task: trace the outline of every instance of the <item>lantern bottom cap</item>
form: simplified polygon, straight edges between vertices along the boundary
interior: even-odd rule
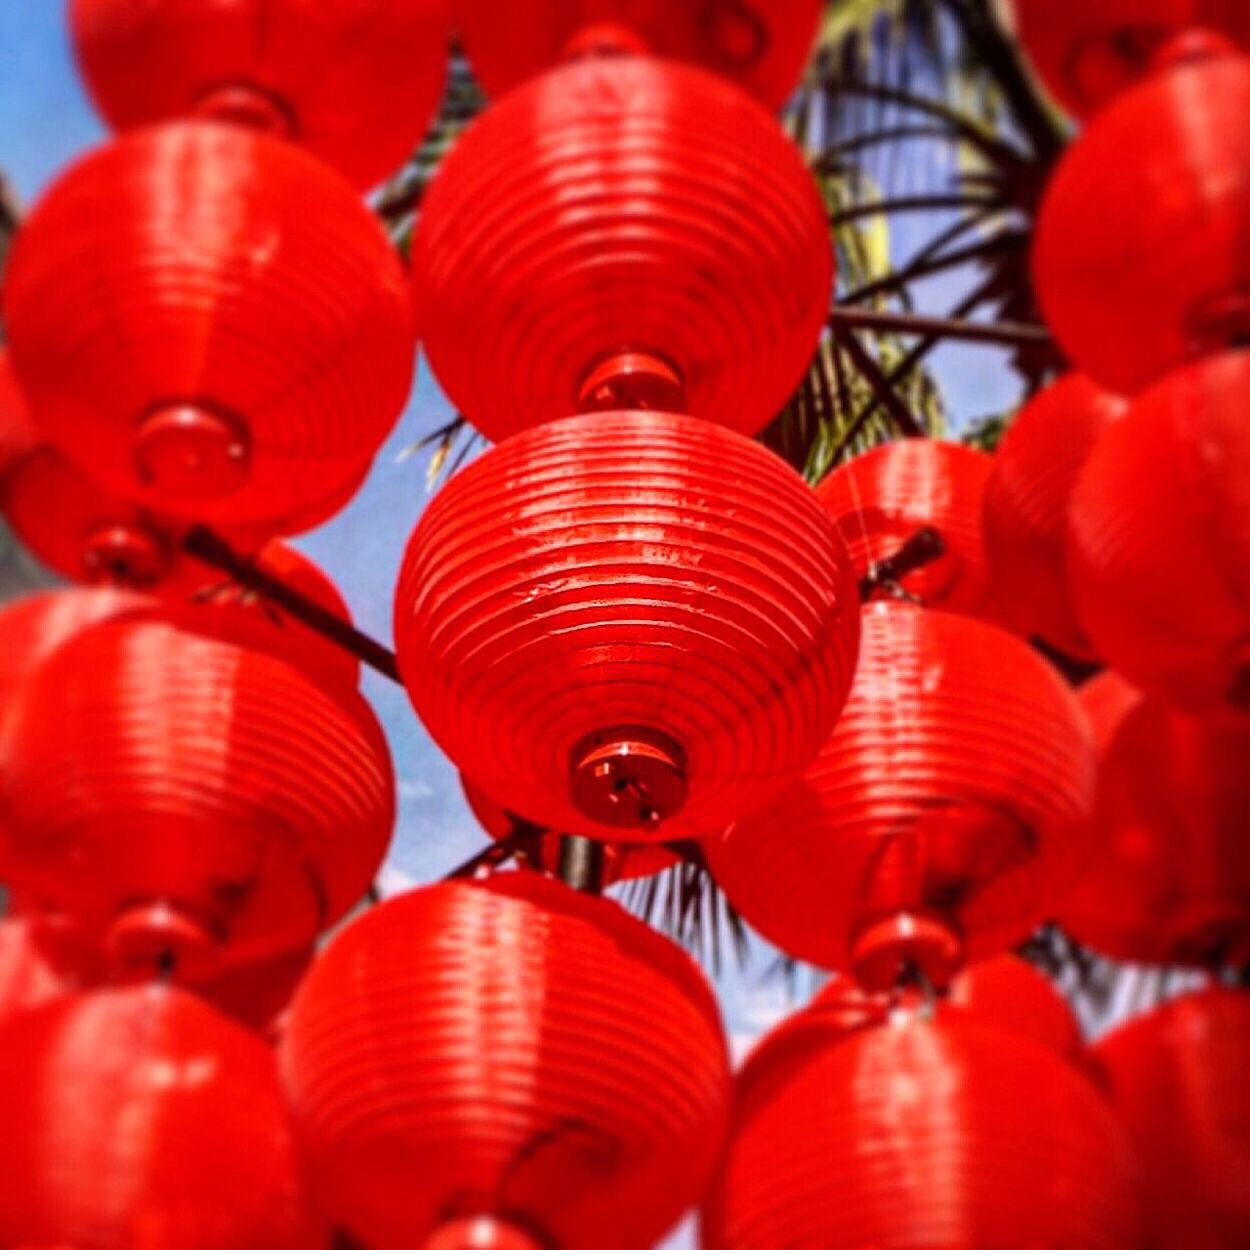
[[[547,1250],[545,1242],[510,1222],[488,1214],[454,1219],[441,1224],[422,1244],[421,1250]]]
[[[591,733],[574,747],[570,760],[570,788],[573,805],[586,817],[600,824],[622,829],[635,829],[644,835],[652,833],[681,810],[688,795],[685,752],[676,741],[664,733],[643,727],[619,727]]]
[[[107,933],[105,944],[114,973],[122,978],[162,976],[178,982],[193,981],[210,976],[218,961],[218,945],[202,923],[173,904],[162,902],[146,902],[129,907],[114,920]]]
[[[962,936],[951,921],[937,913],[900,911],[868,921],[854,938],[851,948],[851,971],[861,987],[871,992],[887,992],[916,979],[922,979],[935,987],[945,987],[962,966],[964,953]]]
[[[232,415],[192,402],[173,402],[153,408],[139,422],[133,434],[134,467],[141,484],[181,499],[199,500],[219,498],[234,493],[247,481],[250,471],[250,441],[245,425]]]
[[[121,523],[98,527],[90,532],[85,539],[82,554],[82,566],[89,582],[143,589],[155,585],[168,571],[170,561],[166,542],[160,534],[142,525]]]

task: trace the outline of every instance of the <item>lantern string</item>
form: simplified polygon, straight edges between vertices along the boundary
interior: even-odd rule
[[[182,546],[187,553],[205,564],[227,574],[243,587],[264,597],[334,645],[348,652],[387,678],[398,683],[401,679],[395,653],[285,582],[261,569],[255,562],[237,551],[221,536],[204,526],[193,526],[183,537]]]

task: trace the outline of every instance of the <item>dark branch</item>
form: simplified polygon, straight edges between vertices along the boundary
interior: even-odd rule
[[[832,329],[864,329],[882,333],[932,335],[941,338],[1003,346],[1049,346],[1053,342],[1046,326],[1008,322],[980,322],[948,317],[936,317],[844,307],[838,306],[831,311],[829,323]]]

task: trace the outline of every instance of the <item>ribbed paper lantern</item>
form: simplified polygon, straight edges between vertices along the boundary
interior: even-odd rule
[[[1101,107],[1149,72],[1155,56],[1171,39],[1195,27],[1213,28],[1244,43],[1250,40],[1250,14],[1241,0],[1091,0],[1087,4],[1066,0],[1014,0],[1021,41],[1048,89],[1072,113],[1084,117]]]
[[[0,667],[0,727],[12,709],[23,684],[56,649],[78,633],[96,623],[140,606],[146,601],[139,596],[125,592],[101,588],[54,590],[30,595],[5,605],[0,611],[0,653],[6,660]],[[0,755],[0,770],[5,758]]]
[[[573,55],[628,51],[691,62],[739,82],[772,108],[781,105],[793,90],[814,44],[821,7],[820,0],[644,0],[562,0],[520,7],[497,0],[455,0],[456,19],[476,76],[490,94],[498,94]]]
[[[716,880],[747,921],[788,953],[826,967],[853,971],[867,988],[887,988],[912,965],[942,984],[962,962],[1000,952],[1027,935],[1084,864],[1088,851],[1087,819],[1095,765],[1080,706],[1057,674],[1021,640],[972,618],[894,603],[866,607],[859,667],[845,711],[814,764],[775,800],[705,844]]]
[[[91,956],[72,927],[64,922],[41,916],[9,915],[0,920],[0,1030],[8,1019],[19,1012],[35,1008],[77,988],[93,968]]]
[[[284,1044],[283,1070],[319,1194],[332,1219],[376,1250],[479,1246],[574,1250],[648,1250],[704,1189],[720,1147],[728,1109],[729,1065],[716,1005],[705,981],[685,953],[607,900],[584,896],[532,873],[512,873],[483,882],[436,885],[389,901],[358,919],[331,943],[297,994]],[[510,1236],[475,1242],[462,1233],[475,1220],[511,1225]]]
[[[1250,1083],[1250,994],[1214,988],[1178,999],[1118,1029],[1098,1045],[1097,1052],[1109,1079],[1115,1106],[1126,1125],[1141,1162],[1152,1246],[1162,1250],[1238,1250],[1250,1243]]]
[[[1103,433],[1082,472],[1070,503],[1068,572],[1077,614],[1097,653],[1137,685],[1193,709],[1227,707],[1250,712],[1250,427],[1244,417],[1250,394],[1250,351],[1223,354],[1175,372],[1135,400],[1127,416]]]
[[[1124,413],[1126,401],[1102,389],[1084,375],[1071,373],[1033,397],[1015,418],[995,454],[984,498],[984,539],[990,558],[996,607],[1006,621],[1023,636],[1039,638],[1068,655],[1083,659],[1092,658],[1092,649],[1079,624],[1071,600],[1066,567],[1067,514],[1072,492],[1087,458],[1104,430]]]
[[[324,1240],[310,1225],[297,1172],[295,1149],[271,1053],[261,1041],[183,992],[162,987],[74,994],[0,1025],[0,1070],[21,1077],[6,1083],[6,1131],[0,1138],[0,1244],[18,1247],[72,1246],[78,1250],[315,1250]]]
[[[778,413],[808,368],[828,313],[834,264],[824,206],[801,156],[773,118],[741,91],[698,69],[640,58],[617,58],[572,64],[527,84],[485,113],[456,145],[427,194],[414,240],[413,265],[421,305],[437,310],[423,330],[424,350],[447,395],[485,435],[496,440],[581,409],[640,407],[685,410],[753,434]]]
[[[528,824],[493,800],[481,789],[462,777],[461,784],[470,809],[482,828],[496,842],[510,837],[523,828],[529,837],[523,851],[531,865],[553,874],[559,869],[562,836]],[[680,858],[664,847],[607,843],[604,848],[602,885],[606,887],[620,882],[651,877],[677,864]]]
[[[1072,146],[1052,177],[1039,214],[1033,256],[1036,288],[1047,323],[1074,364],[1110,389],[1131,393],[1193,355],[1244,341],[1250,327],[1250,169],[1250,131],[1236,120],[1250,111],[1250,57],[1233,54],[1197,58],[1162,69],[1099,113]]]
[[[743,1077],[750,1094],[739,1102],[728,1150],[702,1219],[705,1250],[768,1250],[799,1246],[835,1250],[956,1250],[1026,1246],[1033,1250],[1128,1250],[1143,1244],[1132,1156],[1114,1115],[1092,1083],[1040,1043],[959,1012],[940,1011],[932,1022],[911,1014],[834,1039],[813,1034],[797,1040],[792,1033],[757,1051]]]
[[[189,983],[216,975],[221,966],[301,950],[363,895],[385,852],[393,817],[393,778],[382,732],[358,694],[319,682],[272,655],[193,632],[155,610],[105,621],[60,646],[25,682],[8,721],[4,800],[14,883],[29,898],[55,907],[106,933],[116,963],[146,967],[167,962]]]
[[[892,558],[923,529],[934,529],[942,542],[943,553],[898,580],[901,588],[927,605],[974,613],[985,608],[990,579],[981,528],[982,498],[993,461],[977,449],[955,443],[919,438],[902,440],[873,449],[839,467],[817,486],[816,496],[837,523],[850,550],[858,577],[869,575],[877,565]]]
[[[257,125],[304,145],[362,187],[371,186],[400,167],[420,142],[443,89],[450,21],[443,0],[215,0],[71,0],[70,17],[78,60],[100,111],[112,126],[123,129],[192,114]]]
[[[858,636],[857,592],[845,546],[810,491],[788,467],[761,446],[703,420],[660,413],[621,412],[581,416],[541,427],[492,450],[450,481],[427,509],[409,545],[396,598],[395,638],[408,691],[426,727],[456,764],[510,810],[542,827],[618,841],[697,837],[763,802],[813,758],[838,716],[853,672]]]
[[[1099,850],[1058,912],[1059,924],[1085,945],[1116,959],[1159,964],[1250,964],[1250,843],[1245,836],[1250,813],[1250,719],[1230,716],[1197,717],[1150,698],[1125,709],[1102,754],[1093,823]],[[1095,679],[1094,688],[1122,680],[1112,675]]]
[[[391,428],[406,400],[413,370],[413,314],[401,264],[379,224],[346,183],[312,157],[269,136],[226,125],[195,121],[137,131],[84,158],[51,189],[27,220],[7,263],[4,307],[13,365],[41,429],[86,472],[120,495],[172,514],[215,523],[283,522],[350,485]]]

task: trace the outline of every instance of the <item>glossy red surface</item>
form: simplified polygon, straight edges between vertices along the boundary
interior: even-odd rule
[[[910,961],[941,982],[961,963],[999,953],[1024,937],[1073,880],[1089,856],[1088,815],[1094,780],[1093,753],[1080,707],[1060,678],[1034,651],[1008,633],[974,619],[890,602],[865,608],[859,669],[843,715],[814,763],[774,801],[705,844],[712,873],[749,924],[790,954],[832,969],[854,971],[869,988],[887,988]]]
[[[604,887],[620,882],[653,876],[679,863],[679,857],[660,846],[645,846],[608,843],[604,852]],[[495,841],[512,835],[520,819],[493,800],[481,789],[462,777],[461,785],[469,807],[485,832]],[[537,830],[531,866],[555,875],[559,866],[561,834]]]
[[[1224,55],[1182,63],[1155,74],[1100,112],[1071,146],[1050,180],[1038,218],[1033,257],[1035,285],[1045,319],[1074,365],[1110,389],[1130,394],[1194,355],[1243,341],[1250,323],[1250,252],[1244,242],[1250,229],[1250,131],[1238,121],[1250,110],[1250,56]]]
[[[437,884],[391,900],[358,919],[332,942],[298,992],[283,1048],[283,1072],[319,1192],[332,1218],[376,1250],[422,1246],[439,1223],[476,1215],[501,1216],[561,1250],[648,1250],[702,1191],[715,1164],[728,1112],[730,1082],[725,1042],[714,998],[687,955],[608,900],[586,896],[531,873],[509,873],[482,883]]]
[[[497,0],[454,0],[455,17],[476,77],[491,94],[498,94],[577,53],[599,45],[632,47],[658,57],[690,62],[740,83],[770,107],[779,107],[794,89],[814,45],[821,8],[820,0],[643,0],[550,0],[542,5],[518,6]]]
[[[776,415],[803,376],[814,354],[832,294],[833,259],[824,204],[800,153],[765,110],[734,87],[694,68],[639,57],[580,62],[543,75],[487,110],[459,140],[428,191],[412,246],[419,305],[438,311],[423,327],[423,347],[444,391],[477,428],[494,441],[578,410],[583,385],[604,359],[628,350],[666,361],[684,386],[685,410],[753,435]]]
[[[1097,652],[1135,685],[1193,709],[1226,707],[1250,712],[1250,427],[1244,419],[1250,388],[1250,352],[1222,354],[1177,371],[1137,398],[1126,417],[1103,433],[1081,473],[1071,501],[1068,559],[1069,580],[1079,617]]]
[[[1245,44],[1250,41],[1250,12],[1241,0],[1014,0],[1020,38],[1033,66],[1056,99],[1077,116],[1088,116],[1149,73],[1156,54],[1174,37],[1198,26],[1214,29]]]
[[[1115,959],[1156,964],[1250,964],[1250,795],[1250,718],[1226,716],[1195,717],[1155,699],[1141,700],[1130,691],[1102,750],[1093,825],[1099,849],[1058,911],[1057,922],[1083,944]],[[1123,682],[1110,675],[1096,679],[1087,698],[1108,702],[1100,687]]]
[[[1250,1083],[1250,994],[1212,989],[1178,999],[1118,1029],[1098,1045],[1097,1052],[1109,1079],[1115,1105],[1127,1128],[1142,1165],[1148,1216],[1156,1250],[1238,1250],[1250,1243]]]
[[[90,951],[69,924],[45,917],[10,915],[0,919],[0,1028],[15,1014],[38,1007],[76,989],[97,970]]]
[[[5,1084],[7,1130],[0,1139],[0,1243],[17,1247],[72,1246],[77,1250],[315,1250],[324,1240],[310,1225],[297,1172],[295,1149],[270,1050],[261,1041],[178,989],[152,987],[72,995],[0,1023],[0,1070],[22,1076]]]
[[[1124,412],[1126,401],[1102,389],[1082,374],[1069,374],[1037,394],[1016,416],[994,455],[984,497],[983,533],[990,561],[996,607],[1004,620],[1023,636],[1040,638],[1068,655],[1082,659],[1092,658],[1092,649],[1076,616],[1067,579],[1066,550],[1068,508],[1079,474],[1102,432]]]
[[[253,113],[339,170],[360,187],[369,187],[398,169],[421,141],[442,92],[450,23],[446,0],[173,0],[71,0],[70,19],[79,64],[101,113],[116,128],[128,128],[194,114],[232,118]]]
[[[349,487],[390,429],[407,399],[413,366],[412,305],[402,266],[376,219],[338,176],[295,147],[237,127],[199,121],[143,129],[85,157],[55,184],[28,218],[6,264],[5,307],[12,363],[43,433],[101,485],[137,503],[203,522],[283,525]]]
[[[29,900],[56,907],[106,935],[114,964],[149,969],[166,957],[188,984],[218,976],[222,967],[301,950],[363,895],[386,850],[393,819],[393,780],[385,739],[360,696],[314,680],[275,656],[194,632],[157,608],[109,620],[77,634],[29,674],[9,715],[3,799],[13,883]]]
[[[823,1250],[966,1250],[970,1247],[1028,1247],[1032,1250],[1133,1250],[1143,1244],[1133,1162],[1122,1130],[1095,1086],[1044,1045],[961,1012],[941,1011],[932,1022],[914,1014],[834,1038],[817,1030],[801,1036],[789,1032],[756,1052],[741,1079],[749,1094],[739,1101],[729,1147],[702,1217],[705,1250],[775,1250],[783,1246],[819,1247]]]
[[[427,508],[408,548],[396,597],[395,636],[408,691],[423,722],[454,762],[507,808],[544,827],[617,841],[697,837],[766,799],[810,761],[830,731],[849,688],[858,642],[858,596],[849,560],[834,526],[797,475],[763,447],[703,420],[637,411],[581,416],[538,428],[494,449],[452,479]],[[570,776],[576,746],[591,734],[621,727],[663,733],[685,754],[688,797],[682,807],[655,827],[625,828],[591,819],[574,806]]]
[[[857,576],[864,577],[878,562],[891,558],[924,527],[936,529],[945,545],[945,554],[901,578],[900,587],[928,606],[972,613],[988,608],[989,573],[981,528],[982,499],[992,464],[990,456],[961,444],[920,438],[899,440],[873,449],[840,466],[820,483],[815,494],[838,525],[852,555]]]

